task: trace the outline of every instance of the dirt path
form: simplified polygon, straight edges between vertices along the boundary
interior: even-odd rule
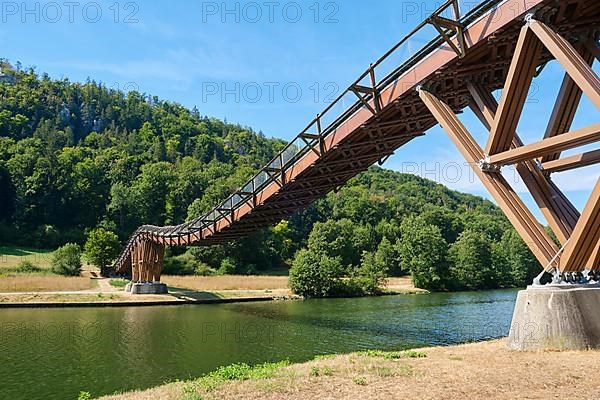
[[[113,287],[110,283],[110,279],[101,278],[96,280],[98,287],[97,289],[101,292],[108,293],[121,291],[117,288]]]

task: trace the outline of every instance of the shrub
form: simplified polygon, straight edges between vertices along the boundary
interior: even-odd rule
[[[24,273],[32,273],[41,272],[42,270],[40,267],[27,260],[24,260],[19,263],[15,269],[15,272]]]
[[[324,297],[338,295],[344,292],[344,285],[341,279],[344,272],[340,257],[333,258],[310,250],[303,249],[298,252],[293,262],[289,277],[289,285],[292,291],[300,295],[310,297]]]
[[[197,276],[209,276],[216,275],[217,271],[209,266],[208,264],[200,262],[198,262],[196,267],[193,273]]]
[[[164,262],[163,273],[169,275],[193,275],[195,271],[198,266],[196,261],[193,256],[187,253],[178,256],[172,257],[165,257]]]
[[[219,274],[224,274],[222,275],[230,274],[234,274],[238,272],[238,267],[236,261],[236,260],[231,257],[225,257],[221,262],[221,264],[219,270],[218,269]]]
[[[53,273],[66,276],[78,276],[81,269],[81,249],[79,245],[70,243],[63,246],[53,253],[51,263],[51,269]]]
[[[206,276],[215,275],[216,271],[206,264],[202,262],[197,261],[195,257],[188,252],[177,256],[167,257],[165,258],[164,263],[163,273],[169,275],[175,275],[180,276],[189,275]]]

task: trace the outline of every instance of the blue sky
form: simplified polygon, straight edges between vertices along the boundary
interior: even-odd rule
[[[381,0],[376,3],[354,0],[335,1],[294,1],[221,2],[184,0],[121,2],[96,0],[76,2],[1,2],[0,56],[47,73],[56,78],[66,77],[74,81],[84,81],[89,77],[108,86],[125,90],[134,89],[193,107],[197,106],[201,113],[249,126],[270,136],[291,139],[322,109],[376,59],[434,9],[439,1],[411,1]],[[434,179],[452,188],[486,196],[485,192],[441,129],[436,128],[399,150],[384,166],[400,171],[413,172]],[[551,63],[534,85],[526,106],[527,117],[521,121],[519,132],[526,143],[542,138],[563,73],[559,65]],[[600,172],[597,166],[556,175],[555,179],[581,210]],[[599,121],[597,110],[585,99],[576,119],[575,128]],[[401,49],[394,61],[398,63],[421,46],[429,37],[430,32],[424,32]],[[486,139],[484,130],[468,112],[461,117],[482,144]],[[505,173],[520,193],[524,188],[512,171],[508,168]],[[463,2],[463,8],[471,8],[475,2]],[[461,167],[460,179],[456,173],[456,165]],[[526,203],[534,204],[525,196]]]

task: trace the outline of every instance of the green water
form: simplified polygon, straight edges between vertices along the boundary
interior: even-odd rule
[[[139,308],[85,309],[0,309],[0,399],[75,399],[80,390],[90,391],[94,396],[120,391],[152,387],[167,381],[198,376],[219,366],[238,362],[255,363],[287,359],[301,361],[313,358],[317,354],[341,353],[373,348],[389,350],[410,347],[448,344],[499,337],[507,334],[517,291],[487,291],[489,292],[400,296],[375,298],[339,299],[242,304]]]

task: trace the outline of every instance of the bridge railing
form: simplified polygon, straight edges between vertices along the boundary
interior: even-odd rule
[[[351,85],[332,102],[318,115],[273,159],[245,184],[222,203],[201,217],[189,222],[186,227],[194,231],[206,228],[223,219],[261,192],[264,188],[276,181],[280,175],[291,167],[300,159],[307,154],[340,125],[362,108],[366,107],[365,102],[370,102],[377,93],[391,84],[407,71],[437,48],[448,42],[444,36],[451,37],[450,32],[440,33],[433,22],[437,18],[454,21],[465,27],[473,22],[482,15],[501,4],[505,0],[484,0],[462,16],[458,0],[448,0],[374,63]],[[434,38],[403,62],[396,62],[393,57],[399,53],[405,54],[411,50],[406,48],[411,39],[417,38],[419,34],[434,36]],[[364,102],[357,98],[357,88],[368,88],[374,91],[364,93]],[[344,109],[343,113],[335,112],[340,105]],[[347,101],[351,101],[349,108],[344,106]],[[437,30],[438,35],[430,35]],[[378,80],[378,76],[384,77]],[[385,63],[391,61],[390,65]]]
[[[213,226],[221,220],[228,218],[243,205],[251,201],[264,189],[278,180],[282,174],[308,153],[317,150],[321,157],[324,153],[319,145],[339,126],[363,108],[369,108],[377,95],[439,47],[446,44],[457,52],[460,57],[464,49],[461,45],[462,30],[506,0],[483,0],[467,12],[461,15],[459,0],[447,0],[417,26],[364,71],[357,80],[344,91],[319,114],[287,145],[264,167],[239,189],[233,193],[223,202],[200,217],[178,226],[166,227],[144,226],[138,229],[130,239],[116,265],[120,265],[128,254],[137,237],[145,232],[167,238],[172,238],[200,231]],[[426,44],[413,53],[410,40]]]

